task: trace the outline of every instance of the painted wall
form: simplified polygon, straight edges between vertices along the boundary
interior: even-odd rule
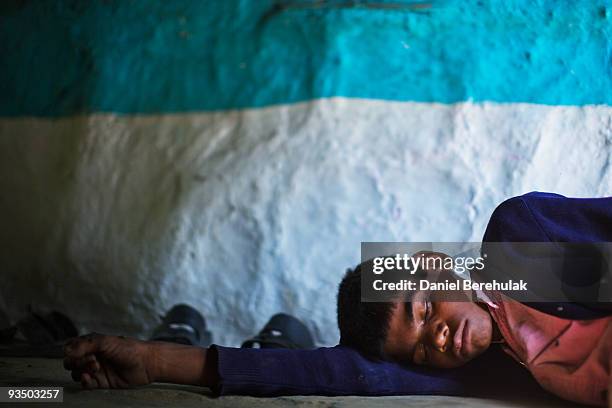
[[[577,196],[612,195],[611,22],[609,2],[512,1],[433,2],[430,7],[410,2],[360,2],[358,7],[343,7],[344,2],[317,3],[252,1],[168,2],[153,7],[148,2],[8,2],[0,6],[0,53],[8,57],[0,69],[0,301],[14,320],[29,306],[60,309],[77,319],[83,328],[145,335],[155,324],[157,315],[176,302],[189,302],[205,312],[218,343],[233,345],[257,331],[274,312],[287,311],[307,321],[320,344],[335,344],[335,288],[345,269],[358,263],[360,241],[479,240],[491,210],[504,198],[536,189]]]

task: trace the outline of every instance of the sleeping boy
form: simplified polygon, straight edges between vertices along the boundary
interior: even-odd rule
[[[71,340],[66,344],[64,365],[85,388],[122,388],[158,382],[167,382],[207,386],[221,394],[232,393],[266,396],[283,394],[362,395],[449,394],[464,395],[471,377],[482,387],[489,379],[492,384],[509,381],[508,373],[516,377],[528,372],[541,387],[564,399],[587,404],[601,406],[608,403],[612,349],[612,315],[608,304],[550,303],[542,304],[525,304],[497,292],[480,295],[477,302],[451,302],[432,300],[425,291],[419,292],[409,300],[400,296],[392,301],[375,303],[361,302],[361,282],[362,264],[347,273],[340,284],[338,294],[338,321],[341,337],[339,347],[314,350],[240,350],[215,346],[209,349],[158,342],[147,342],[115,336],[89,335]],[[496,208],[488,225],[482,242],[612,242],[612,198],[575,199],[547,193],[530,193],[506,201]],[[522,371],[502,370],[493,378],[475,367],[492,349],[500,349],[523,367]]]

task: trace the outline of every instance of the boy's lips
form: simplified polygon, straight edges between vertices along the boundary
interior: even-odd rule
[[[454,334],[453,339],[453,350],[456,357],[463,359],[467,356],[465,355],[470,353],[468,351],[469,345],[469,333],[467,328],[468,324],[467,318],[461,322],[457,328]]]

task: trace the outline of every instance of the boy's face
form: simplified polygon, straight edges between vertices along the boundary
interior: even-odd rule
[[[417,292],[410,302],[397,302],[390,320],[389,330],[385,344],[384,352],[397,362],[412,362],[418,364],[442,368],[452,368],[460,366],[484,352],[490,346],[492,335],[492,320],[489,313],[475,303],[466,301],[462,302],[430,301],[426,292]]]

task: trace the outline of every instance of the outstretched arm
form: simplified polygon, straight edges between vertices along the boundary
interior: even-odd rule
[[[164,382],[215,387],[218,381],[217,366],[215,359],[215,354],[204,348],[160,342],[141,341],[124,337],[90,334],[69,341],[65,346],[64,367],[71,371],[73,379],[80,381],[83,387],[90,389],[103,388],[126,388],[148,384],[154,382]]]
[[[367,395],[475,395],[479,396],[525,394],[533,396],[542,391],[528,371],[499,350],[492,355],[490,350],[464,367],[452,370],[431,369],[426,367],[408,367],[389,362],[371,362],[354,350],[341,346],[308,350],[272,349],[244,349],[215,346],[208,349],[166,343],[142,341],[121,337],[93,334],[74,339],[66,345],[64,364],[72,373],[74,379],[81,382],[85,388],[125,388],[157,382],[165,382],[206,386],[221,395],[248,395],[266,397],[285,395]],[[495,366],[496,376],[486,375]]]

